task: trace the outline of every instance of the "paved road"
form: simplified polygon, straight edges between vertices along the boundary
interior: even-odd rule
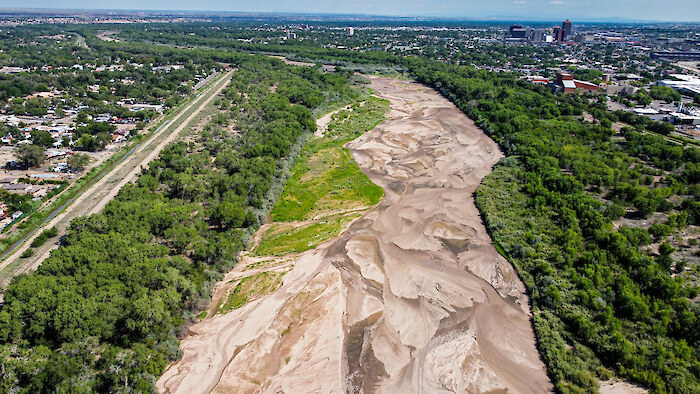
[[[48,242],[35,249],[34,256],[27,258],[20,258],[21,253],[29,248],[32,241],[44,228],[56,227],[59,231],[59,237],[65,233],[70,223],[74,218],[100,212],[109,201],[114,198],[123,185],[136,179],[142,168],[158,156],[161,150],[170,142],[177,138],[184,129],[197,115],[204,108],[226,87],[233,71],[229,71],[211,86],[197,96],[195,100],[186,106],[163,127],[147,140],[138,145],[131,153],[96,183],[81,194],[62,212],[43,225],[20,247],[0,263],[0,288],[4,291],[11,278],[19,274],[35,270],[48,255],[50,251],[58,247],[58,243]]]

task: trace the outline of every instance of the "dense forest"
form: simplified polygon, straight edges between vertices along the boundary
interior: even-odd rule
[[[689,301],[698,295],[697,287],[686,282],[681,261],[674,261],[668,236],[690,224],[700,224],[698,178],[699,148],[677,144],[646,132],[643,125],[623,128],[618,134],[610,126],[617,115],[600,111],[603,118],[593,123],[582,120],[581,113],[597,108],[597,102],[583,96],[558,97],[508,76],[447,65],[416,61],[411,70],[418,80],[437,89],[471,116],[508,154],[477,192],[477,202],[490,232],[502,252],[517,269],[531,295],[534,325],[540,351],[558,392],[589,392],[597,390],[599,380],[606,380],[615,374],[658,392],[691,393],[700,391],[699,332],[698,305]],[[664,212],[666,220],[647,229],[619,224],[623,218],[646,218],[656,212]],[[654,243],[658,248],[639,248]]]
[[[153,392],[156,378],[170,361],[179,356],[177,335],[207,303],[212,283],[234,264],[249,235],[271,208],[283,174],[283,162],[298,154],[303,134],[315,130],[315,122],[311,112],[316,107],[338,101],[350,94],[345,73],[324,74],[313,68],[293,68],[276,59],[242,56],[229,86],[218,100],[218,109],[202,132],[191,140],[169,144],[134,183],[125,186],[102,213],[74,220],[62,244],[33,274],[16,276],[7,290],[0,314],[0,357],[2,361],[0,392]]]

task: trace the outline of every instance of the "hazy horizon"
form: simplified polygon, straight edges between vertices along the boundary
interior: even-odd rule
[[[311,14],[384,16],[389,17],[418,17],[457,18],[491,20],[523,20],[542,21],[570,19],[574,21],[615,20],[626,20],[672,22],[700,22],[700,1],[692,2],[685,0],[667,0],[662,3],[652,0],[594,0],[572,1],[548,0],[495,0],[487,3],[471,0],[462,1],[444,0],[391,0],[378,2],[366,0],[300,0],[292,3],[280,0],[267,0],[254,3],[239,1],[224,2],[215,0],[204,0],[196,3],[180,0],[147,0],[143,1],[127,0],[116,3],[103,0],[28,0],[21,3],[0,0],[0,9],[21,10],[33,9],[40,10],[94,10],[200,12]]]

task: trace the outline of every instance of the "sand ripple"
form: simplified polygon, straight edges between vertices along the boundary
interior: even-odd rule
[[[453,105],[430,89],[404,81],[374,78],[371,86],[378,95],[391,101],[390,119],[349,144],[355,160],[374,182],[384,188],[387,196],[379,205],[351,224],[339,237],[301,255],[277,292],[230,313],[203,321],[192,328],[194,334],[183,340],[184,358],[171,366],[157,383],[162,392],[382,392],[386,393],[493,392],[546,392],[552,389],[536,349],[524,287],[508,262],[495,251],[474,204],[473,192],[501,155],[496,145]]]

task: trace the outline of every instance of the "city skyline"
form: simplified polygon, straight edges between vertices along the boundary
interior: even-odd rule
[[[546,0],[498,0],[486,3],[469,0],[465,1],[441,0],[434,1],[420,0],[397,0],[381,2],[362,0],[331,0],[327,1],[309,0],[302,0],[292,3],[279,0],[269,0],[252,3],[240,1],[226,2],[214,0],[204,0],[195,4],[181,0],[151,0],[143,1],[125,0],[117,4],[103,0],[88,1],[84,0],[30,0],[20,3],[0,0],[0,8],[7,9],[126,10],[197,11],[256,13],[322,14],[388,16],[428,17],[482,20],[513,20],[548,21],[570,19],[575,22],[602,21],[679,22],[700,22],[700,2],[692,2],[685,0],[669,0],[661,4],[652,0],[642,0],[634,2],[627,0],[614,0],[606,1],[594,0],[572,1]]]

